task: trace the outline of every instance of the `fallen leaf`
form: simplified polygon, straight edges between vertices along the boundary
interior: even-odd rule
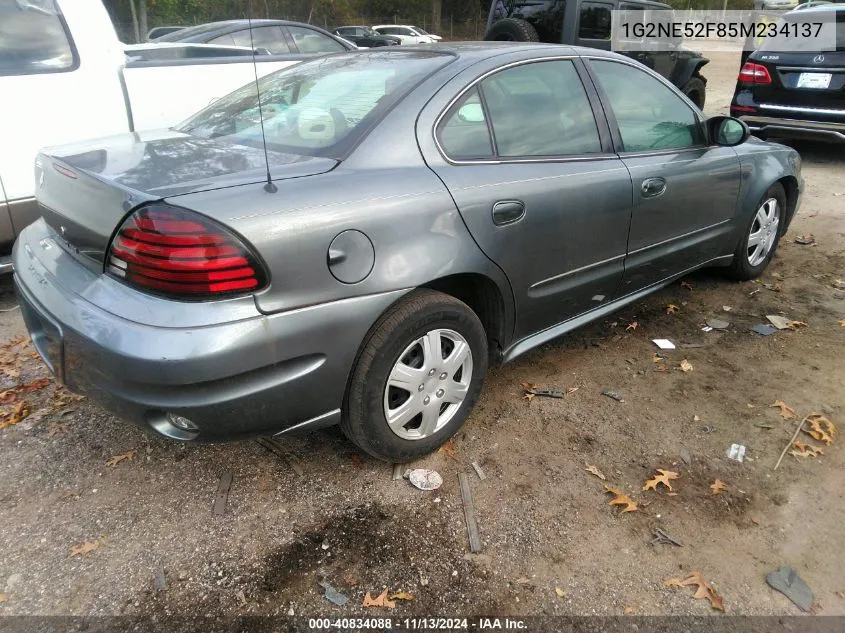
[[[708,599],[714,609],[725,611],[723,599],[715,590],[710,583],[707,582],[699,571],[693,571],[685,580],[675,578],[664,581],[664,586],[669,587],[680,587],[696,585],[697,589],[693,597],[695,599]]]
[[[732,311],[732,306],[727,305],[723,305],[723,308],[722,306],[723,311],[728,312]]]
[[[48,378],[42,378],[44,379],[39,379],[26,384],[15,387],[15,391],[20,393],[24,393],[42,389],[52,383],[52,380]]]
[[[530,579],[526,577],[521,577],[514,581],[518,584],[530,584]]]
[[[823,453],[823,448],[806,444],[799,440],[795,440],[792,445],[794,449],[789,453],[797,458],[811,457],[815,457]]]
[[[675,313],[679,311],[679,307],[676,305],[672,304],[668,304],[666,307],[666,313],[669,314]]]
[[[561,588],[556,586],[555,591],[556,595],[560,598],[564,598],[566,596],[567,592],[567,591]]]
[[[796,330],[802,327],[807,327],[808,324],[805,322],[794,320],[787,320],[786,325],[790,330]]]
[[[12,404],[16,399],[17,395],[15,389],[11,389],[0,392],[0,404]]]
[[[399,592],[392,595],[387,599],[391,601],[396,600],[410,601],[413,600],[413,595],[409,593],[403,592]]]
[[[524,399],[530,402],[536,395],[528,392],[535,389],[536,385],[534,383],[524,382],[521,385],[524,391],[523,399]]]
[[[775,292],[782,292],[783,288],[782,284],[776,282],[772,288],[772,290]]]
[[[134,457],[135,451],[133,450],[126,453],[113,456],[106,461],[106,466],[111,467],[115,467],[121,462],[125,460],[132,460]]]
[[[700,416],[696,415],[693,416],[693,421],[696,422],[702,421],[701,420]]]
[[[781,400],[776,400],[771,406],[771,407],[780,409],[779,414],[785,419],[792,419],[795,415],[795,410],[787,405],[786,403]]]
[[[626,327],[626,331],[632,330],[636,330],[638,327],[638,323],[637,321],[633,321]]]
[[[606,480],[605,476],[597,467],[593,465],[585,464],[586,466],[585,470],[590,473],[602,480]]]
[[[691,291],[693,290],[693,287],[689,282],[685,281],[681,281],[680,283],[680,287],[684,288]]]
[[[656,491],[658,484],[662,484],[667,487],[669,491],[673,491],[670,480],[678,479],[678,473],[661,469],[657,469],[658,474],[651,479],[646,481],[642,489],[644,491],[651,489]]]
[[[760,525],[760,521],[758,518],[754,517],[750,517],[751,522],[756,525]]]
[[[654,354],[652,359],[653,363],[660,363],[664,361],[664,358],[658,353],[654,353]]]
[[[5,429],[18,424],[33,412],[33,407],[28,403],[24,401],[20,401],[15,404],[12,410],[1,415],[0,418],[0,429]]]
[[[840,591],[836,592],[836,595],[840,597],[841,598],[845,599],[845,590]]]
[[[454,443],[452,439],[450,439],[439,448],[438,452],[444,453],[448,457],[457,462],[457,458],[455,454],[455,448]]]
[[[605,487],[606,493],[610,493],[614,495],[613,499],[609,501],[609,505],[622,505],[626,506],[622,509],[622,513],[637,511],[637,503],[618,490],[606,485]]]
[[[375,607],[380,607],[395,608],[395,603],[388,598],[388,591],[386,588],[381,594],[374,599],[371,596],[370,592],[367,592],[364,598],[363,605],[364,608]]]
[[[581,388],[577,387],[571,387],[566,390],[566,395],[569,395],[579,390]]]
[[[841,327],[845,327],[845,318],[841,319],[840,319],[839,323]]]
[[[822,414],[815,413],[809,415],[805,421],[812,427],[803,431],[818,441],[822,441],[825,445],[829,446],[832,442],[837,430],[832,421]]]
[[[679,367],[682,372],[689,372],[694,370],[693,366],[688,360],[684,359],[685,360],[682,360]]]
[[[723,490],[725,490],[727,486],[719,479],[715,479],[714,483],[710,487],[712,491],[712,494],[717,495]]]
[[[4,593],[0,593],[0,602],[7,602],[8,600],[8,595]]]
[[[99,541],[89,542],[87,541],[83,543],[78,545],[73,545],[71,549],[71,556],[79,555],[83,556],[99,548]]]
[[[629,606],[624,608],[623,613],[625,615],[631,615],[635,613],[635,609],[634,608]]]

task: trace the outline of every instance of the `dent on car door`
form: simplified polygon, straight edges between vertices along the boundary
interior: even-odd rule
[[[630,172],[633,185],[634,201],[623,288],[625,295],[732,253],[736,245],[729,243],[740,185],[740,163],[732,148],[708,145],[702,118],[677,92],[649,73],[631,64],[616,61],[592,59],[589,64],[606,108],[620,156]]]
[[[441,153],[426,159],[449,189],[469,229],[484,253],[504,271],[512,286],[517,309],[516,338],[524,338],[612,300],[622,276],[630,220],[631,186],[629,174],[618,157],[611,153],[605,122],[597,123],[593,108],[599,108],[591,87],[589,96],[579,72],[581,62],[567,58],[519,64],[490,75],[466,91],[448,110],[437,125],[436,135]]]

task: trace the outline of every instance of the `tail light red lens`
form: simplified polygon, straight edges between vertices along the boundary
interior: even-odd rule
[[[751,62],[746,62],[741,69],[738,76],[738,80],[743,83],[756,84],[771,84],[772,80],[768,68],[765,66]]]
[[[268,283],[264,267],[241,239],[213,221],[190,211],[160,204],[155,204],[135,211],[121,224],[110,245],[106,263],[106,272],[141,290],[178,299],[203,299],[228,296],[261,290]]]

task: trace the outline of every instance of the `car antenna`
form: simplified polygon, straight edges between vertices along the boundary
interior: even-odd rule
[[[255,47],[254,46],[252,26],[252,0],[247,0],[248,8],[247,15],[254,74],[254,78],[256,89],[258,103],[260,124],[265,161],[267,181],[264,186],[265,191],[269,193],[275,193],[279,190],[273,182],[271,177],[264,124],[263,119],[263,110],[261,100]]]

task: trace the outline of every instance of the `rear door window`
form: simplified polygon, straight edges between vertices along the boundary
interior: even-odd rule
[[[302,27],[292,26],[288,26],[287,28],[294,41],[297,48],[301,53],[323,53],[340,52],[346,50],[339,42],[321,33],[314,30]]]
[[[231,34],[233,39],[234,45],[255,48],[263,48],[268,50],[273,54],[285,54],[290,52],[290,48],[287,43],[281,27],[277,26],[268,26],[252,28],[252,36],[250,39],[250,29],[244,29]]]
[[[459,160],[490,158],[494,155],[488,124],[477,88],[473,88],[455,105],[447,116],[440,128],[438,137],[442,147],[448,157]]]
[[[78,65],[78,59],[63,18],[54,0],[0,0],[0,75],[24,75],[28,74],[62,72],[75,69]]]
[[[503,157],[561,156],[596,153],[601,152],[601,143],[595,118],[585,90],[572,61],[566,59],[525,64],[501,71],[485,79],[481,85],[491,121],[498,154]]]

